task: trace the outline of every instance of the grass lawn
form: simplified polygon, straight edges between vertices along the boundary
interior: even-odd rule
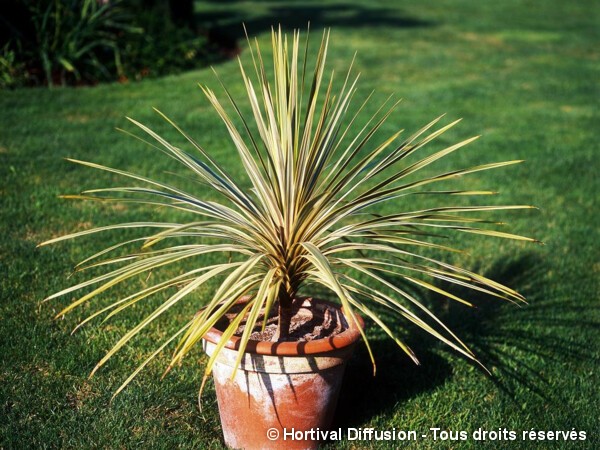
[[[430,151],[480,133],[483,138],[434,167],[436,172],[496,161],[524,158],[525,164],[466,177],[454,186],[500,191],[495,201],[507,204],[534,204],[541,209],[495,215],[508,222],[507,231],[539,238],[546,246],[459,235],[456,245],[470,252],[453,257],[453,262],[477,270],[522,292],[530,304],[521,308],[471,294],[477,310],[451,307],[435,298],[427,298],[491,371],[491,376],[401,322],[391,322],[406,337],[423,363],[416,367],[376,329],[370,329],[379,373],[374,379],[365,349],[359,348],[349,366],[335,422],[338,427],[415,430],[430,437],[402,445],[415,448],[600,448],[600,362],[599,229],[597,224],[599,111],[600,3],[588,1],[459,1],[420,2],[363,0],[331,2],[198,2],[199,17],[235,37],[241,37],[241,22],[266,45],[271,23],[302,27],[310,20],[315,42],[323,26],[333,26],[328,67],[343,71],[357,50],[356,68],[361,72],[360,96],[374,90],[379,101],[394,93],[404,100],[383,131],[389,133],[403,127],[410,133],[442,113],[464,121],[430,147]],[[104,332],[91,325],[69,337],[72,327],[94,309],[88,304],[60,321],[52,318],[71,298],[39,303],[44,297],[70,285],[66,278],[75,264],[117,238],[114,233],[38,249],[35,244],[52,237],[93,226],[127,221],[174,219],[168,211],[62,200],[58,196],[100,186],[119,185],[120,179],[63,161],[68,156],[165,178],[174,162],[113,129],[128,126],[124,116],[134,117],[178,143],[182,140],[151,110],[154,106],[168,114],[237,175],[241,170],[223,127],[195,84],[202,82],[219,89],[210,69],[138,83],[70,89],[24,89],[0,93],[0,448],[135,448],[219,448],[223,446],[214,391],[208,386],[201,413],[196,401],[204,358],[199,350],[163,381],[159,380],[166,357],[151,365],[128,389],[110,403],[112,393],[163,337],[207,299],[210,285],[123,351],[90,380],[87,375],[124,330],[138,322],[149,306],[134,308],[104,325]],[[518,442],[435,442],[430,428],[457,431],[515,429]],[[586,431],[586,442],[521,442],[521,430]],[[234,60],[217,66],[220,76],[240,99],[243,86]],[[389,442],[354,442],[356,448],[390,448]],[[424,198],[400,206],[415,209],[429,205]],[[349,442],[328,444],[333,448],[348,448]],[[377,101],[366,108],[375,112]]]

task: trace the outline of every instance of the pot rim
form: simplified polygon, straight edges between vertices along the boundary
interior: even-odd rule
[[[296,341],[277,342],[249,340],[244,353],[261,355],[282,356],[295,356],[312,355],[329,352],[345,348],[352,345],[360,339],[361,334],[355,322],[348,319],[343,307],[330,301],[318,299],[311,297],[298,297],[298,299],[310,299],[339,309],[345,317],[349,327],[341,333],[326,338],[300,342]],[[219,342],[223,333],[219,330],[213,327],[202,338],[214,344]],[[224,347],[233,350],[239,350],[241,337],[233,336],[229,340]],[[361,316],[355,313],[356,322],[364,329],[364,322]]]

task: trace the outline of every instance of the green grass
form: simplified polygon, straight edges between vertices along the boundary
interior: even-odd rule
[[[593,2],[445,1],[422,5],[407,1],[389,2],[357,2],[235,2],[201,2],[198,15],[238,37],[242,20],[266,44],[271,21],[303,27],[309,19],[314,31],[330,24],[333,28],[329,65],[341,71],[357,50],[357,67],[362,74],[361,93],[376,89],[380,101],[392,92],[405,99],[384,132],[405,128],[409,133],[441,113],[465,120],[431,149],[480,133],[483,138],[435,167],[439,169],[518,158],[528,160],[522,165],[463,179],[460,186],[499,189],[498,202],[534,204],[541,210],[501,215],[510,222],[506,231],[533,236],[545,242],[544,247],[491,239],[458,237],[457,245],[470,251],[453,260],[521,291],[530,303],[521,308],[474,296],[479,309],[453,308],[438,300],[438,311],[493,373],[492,378],[417,332],[408,338],[423,363],[417,368],[375,328],[371,330],[379,374],[374,379],[363,347],[349,365],[335,426],[427,431],[432,427],[455,431],[494,430],[584,430],[589,439],[573,443],[484,442],[484,448],[599,448],[600,382],[598,225],[595,219],[598,190],[598,140],[599,6]],[[115,183],[119,180],[63,161],[67,156],[159,176],[174,167],[171,161],[113,130],[127,125],[124,116],[134,117],[178,142],[178,138],[152,110],[154,105],[169,115],[236,174],[242,175],[224,129],[195,84],[199,81],[218,88],[210,69],[134,84],[51,90],[37,89],[0,92],[0,300],[0,448],[43,447],[172,447],[221,448],[222,442],[214,391],[208,387],[201,413],[195,401],[204,359],[199,351],[163,381],[159,380],[164,357],[110,404],[111,394],[157,342],[206,300],[206,289],[115,358],[91,380],[86,379],[91,369],[125,329],[135,323],[146,309],[138,308],[107,324],[104,333],[91,326],[69,337],[70,329],[91,310],[89,305],[60,321],[51,318],[69,299],[40,304],[42,298],[67,286],[70,270],[77,261],[103,247],[114,235],[37,249],[36,244],[50,237],[96,225],[146,218],[166,218],[166,211],[70,202],[56,196]],[[243,91],[235,60],[216,67],[236,95]],[[481,448],[481,442],[434,442],[429,438],[407,446],[411,448]],[[357,448],[386,448],[390,445],[354,441]],[[348,443],[332,444],[334,448],[346,448]]]

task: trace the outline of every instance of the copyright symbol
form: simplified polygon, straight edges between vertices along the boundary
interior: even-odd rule
[[[274,428],[270,428],[269,430],[268,428],[267,435],[268,439],[272,441],[277,440],[279,436],[279,433],[278,429]]]

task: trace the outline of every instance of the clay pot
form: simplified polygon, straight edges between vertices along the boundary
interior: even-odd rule
[[[336,406],[346,364],[361,333],[351,320],[346,320],[338,306],[321,300],[305,299],[302,308],[307,308],[314,315],[331,314],[332,307],[336,309],[334,320],[340,320],[347,327],[344,331],[332,337],[304,342],[272,342],[250,341],[240,366],[231,380],[231,376],[238,352],[239,338],[235,337],[230,340],[217,358],[212,371],[215,384],[221,422],[226,445],[231,448],[254,449],[314,449],[319,445],[318,435],[300,436],[298,432],[310,430],[327,430],[331,424]],[[204,336],[203,347],[210,356],[223,333],[214,327]],[[363,326],[362,318],[357,317],[359,324]],[[294,439],[289,435],[295,431]]]

